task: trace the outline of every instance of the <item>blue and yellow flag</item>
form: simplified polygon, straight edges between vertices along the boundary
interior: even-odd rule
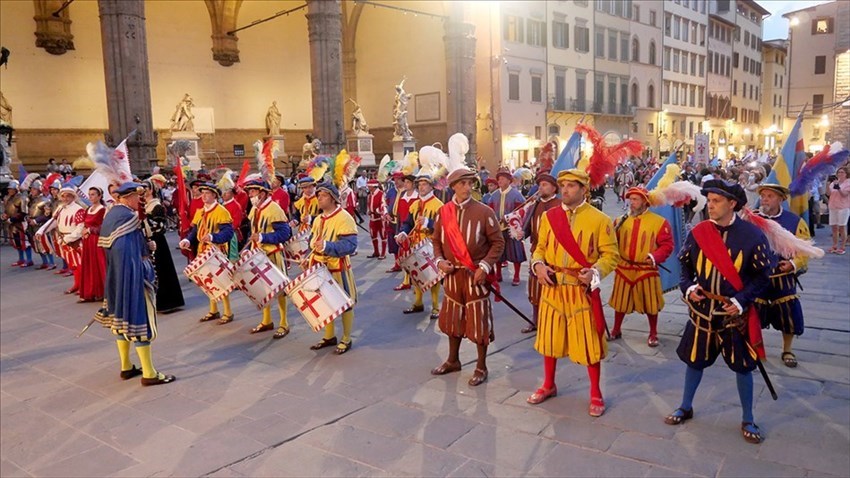
[[[551,175],[557,178],[558,172],[575,168],[575,158],[577,157],[581,141],[581,133],[574,131],[568,140],[564,148],[559,155],[552,167]]]
[[[793,127],[789,133],[777,159],[774,164],[770,174],[764,182],[789,187],[790,183],[795,179],[806,158],[803,138],[801,132],[801,126],[803,115],[802,110],[797,118]],[[808,203],[809,193],[792,198],[783,203],[783,207],[800,216],[804,221],[808,222]]]
[[[678,259],[678,253],[681,249],[686,236],[683,210],[669,205],[663,205],[650,208],[650,210],[664,217],[669,223],[671,227],[674,244],[674,252],[662,265],[669,270],[659,269],[662,288],[666,292],[679,287],[681,272],[681,265]],[[646,185],[647,190],[651,190],[655,188],[667,169],[667,165],[678,164],[676,151],[674,151],[662,165]]]

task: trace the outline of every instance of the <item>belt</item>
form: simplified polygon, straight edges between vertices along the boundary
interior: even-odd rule
[[[712,300],[719,301],[725,304],[731,303],[730,298],[723,296],[715,294],[705,290],[701,290],[702,295],[703,295],[707,298]]]
[[[632,261],[627,259],[621,258],[621,262],[617,267],[629,270],[640,270],[655,271],[658,269],[651,264],[644,262],[640,262]]]

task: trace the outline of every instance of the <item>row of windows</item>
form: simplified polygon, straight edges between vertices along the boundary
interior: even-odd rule
[[[709,37],[716,39],[724,43],[731,44],[733,35],[733,28],[715,21],[711,21],[709,28]]]
[[[753,59],[751,59],[745,55],[743,57],[743,63],[742,67],[744,72],[748,72],[761,77],[762,69],[762,63]],[[734,67],[738,68],[738,55],[739,55],[736,51],[733,55],[733,59]]]
[[[783,96],[780,94],[774,94],[773,97],[773,106],[776,107],[782,107],[783,105]]]
[[[576,75],[576,97],[567,99],[565,95],[566,77],[562,74],[555,74],[555,95],[552,101],[552,108],[557,110],[605,112],[620,114],[630,113],[626,107],[628,105],[639,106],[640,89],[637,82],[632,82],[630,95],[628,85],[628,78],[613,76],[607,76],[607,99],[605,94],[606,90],[605,86],[606,80],[606,75],[595,75],[594,79],[595,83],[594,102],[589,104],[586,100],[586,75]],[[646,107],[655,108],[656,102],[655,86],[650,83],[646,89]],[[617,102],[617,95],[618,89],[620,95],[619,102]]]
[[[759,93],[759,87],[752,84],[747,84],[746,82],[742,82],[741,96],[746,99],[756,100],[760,100]],[[738,97],[738,80],[733,80],[733,95]]]
[[[715,94],[709,94],[707,97],[707,116],[713,118],[718,118],[727,119],[731,113],[731,99],[727,96],[722,96]]]
[[[663,85],[663,103],[667,104],[692,107],[704,108],[704,101],[705,89],[703,86],[691,85],[677,82],[665,81]]]
[[[686,8],[691,8],[695,12],[706,13],[706,5],[708,2],[708,0],[673,0],[674,3],[679,4]]]
[[[631,18],[633,14],[632,7],[632,0],[595,0],[595,6],[597,11],[625,18]]]
[[[774,73],[774,87],[778,87],[782,89],[784,81],[784,76],[777,73]]]
[[[749,123],[754,124],[760,122],[760,115],[759,111],[751,110],[742,108],[739,112],[738,109],[733,107],[732,110],[732,116],[737,122],[742,123]]]
[[[759,52],[761,51],[762,41],[755,33],[751,35],[749,31],[744,30],[744,45],[749,47],[753,50]]]
[[[673,48],[664,48],[664,62],[663,66],[665,71],[672,71],[677,73],[688,74],[693,76],[704,77],[705,73],[705,56]]]
[[[705,45],[706,26],[697,22],[670,13],[666,13],[664,31],[665,36],[680,40],[694,44]]]
[[[731,61],[731,56],[721,54],[717,52],[709,52],[708,57],[708,72],[731,78],[732,74]]]
[[[520,76],[518,72],[509,72],[508,77],[508,99],[512,101],[521,101],[520,86]],[[530,82],[531,101],[535,103],[542,103],[542,76],[537,74],[531,74],[531,84]]]

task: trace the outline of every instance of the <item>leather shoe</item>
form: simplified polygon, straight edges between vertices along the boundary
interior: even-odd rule
[[[488,369],[480,369],[476,367],[472,377],[468,380],[468,385],[472,387],[478,386],[486,381],[488,377]]]
[[[525,334],[530,333],[537,331],[537,327],[535,326],[529,325],[522,329],[521,328],[521,333]]]
[[[144,372],[133,364],[131,369],[124,371],[120,371],[120,378],[123,380],[127,380],[135,377],[142,374]]]
[[[397,266],[395,266],[385,271],[387,273],[391,273],[400,272],[401,270],[401,268]]]
[[[458,372],[461,370],[462,366],[460,362],[451,363],[447,361],[435,368],[431,370],[431,375],[444,375],[449,373]]]
[[[424,305],[415,305],[411,307],[403,310],[404,315],[405,314],[409,314],[423,312],[424,310]]]
[[[398,291],[407,290],[411,288],[411,285],[409,284],[400,284],[392,289],[395,291]]]
[[[260,324],[251,329],[250,333],[253,334],[271,330],[274,328],[273,324],[269,323],[267,324]]]
[[[156,377],[148,378],[142,377],[141,382],[142,386],[149,386],[156,385],[165,384],[175,381],[176,377],[172,375],[166,375],[159,372]]]
[[[537,389],[534,393],[527,398],[527,403],[534,405],[539,404],[543,402],[549,398],[557,395],[557,387],[553,386],[550,390],[546,390],[542,388]]]

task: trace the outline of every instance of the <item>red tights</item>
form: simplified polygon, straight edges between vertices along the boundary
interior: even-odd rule
[[[602,396],[600,387],[601,363],[596,363],[587,367],[588,371],[588,375],[590,382],[590,395],[591,399],[597,399],[601,400]],[[546,390],[551,390],[555,385],[555,376],[557,359],[553,357],[544,356],[544,382],[542,388]]]

